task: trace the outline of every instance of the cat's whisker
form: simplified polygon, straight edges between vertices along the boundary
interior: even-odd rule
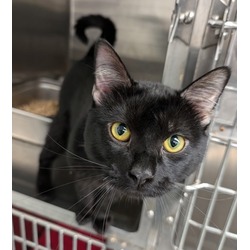
[[[167,189],[164,195],[159,197],[160,206],[163,210],[162,211],[163,214],[171,215],[173,209],[175,209],[175,206],[179,207],[179,201],[181,197],[180,195],[172,192]],[[184,217],[185,215],[183,211],[181,209],[180,211],[180,215]],[[170,204],[166,203],[169,202]]]
[[[70,170],[103,170],[107,171],[105,170],[110,170],[110,169],[109,167],[99,166],[91,166],[87,165],[87,166],[82,165],[78,164],[80,165],[72,165],[72,169]]]
[[[36,195],[38,198],[41,195],[54,190],[68,185],[81,181],[89,179],[95,177],[103,177],[103,174],[101,174],[94,176],[90,176],[82,178],[69,182],[62,184],[52,188],[48,189],[45,191],[41,192]]]
[[[97,201],[96,200],[96,205],[94,206],[94,210],[91,211],[92,217],[93,217],[92,220],[93,224],[94,224],[96,220],[100,210],[103,205],[103,203],[105,200],[107,194],[107,190],[104,190],[104,191]]]
[[[122,199],[125,199],[126,201],[127,197],[126,193],[122,192],[118,192],[116,193],[120,196],[116,198],[119,198],[120,202]],[[123,189],[126,190],[126,188]]]
[[[92,209],[95,207],[96,203],[95,201],[94,204],[90,205],[92,206],[86,211],[84,216],[80,218],[81,219],[77,222],[81,223],[88,214],[90,212],[94,213],[93,212]],[[92,203],[92,200],[91,200],[79,211],[77,211],[76,216],[76,218],[80,216],[81,214],[85,209],[85,208],[89,207],[87,206],[91,204],[89,203]],[[98,188],[95,194],[95,195],[99,195],[102,191],[102,189]],[[77,203],[77,204],[81,202],[81,201],[85,199],[83,198],[81,198]]]
[[[113,191],[113,195],[111,195],[111,197],[108,203],[108,205],[106,209],[106,211],[104,217],[102,232],[104,233],[105,231],[104,225],[105,226],[107,222],[107,221],[110,211],[114,198],[116,193],[114,189]],[[110,185],[109,192],[112,191],[113,187],[111,186]]]
[[[81,157],[78,155],[72,152],[66,148],[61,145],[57,142],[48,134],[47,136],[55,143],[64,150],[71,155],[75,156],[76,157],[80,160],[84,160],[83,161],[91,163],[97,165],[104,167],[108,167],[108,166],[98,163],[95,162],[85,158]]]
[[[156,200],[159,202],[161,211],[161,216],[163,214],[167,214],[168,210],[169,212],[168,204],[165,203],[165,199],[161,196]]]
[[[204,216],[206,216],[206,210],[205,212],[199,208],[196,204],[194,204],[194,208],[201,214]],[[214,227],[219,229],[219,227],[211,218],[210,222],[213,226]],[[188,200],[188,203],[192,197],[192,194],[187,196],[184,198]],[[183,192],[186,191],[182,188],[179,187],[181,186],[177,186],[181,183],[177,183],[179,184],[174,187],[179,188],[180,188],[179,190]],[[203,197],[199,197],[197,194],[197,198],[200,199],[202,199],[211,200],[211,199]],[[205,190],[210,192],[213,193],[210,190]],[[221,202],[222,201],[227,199],[221,199]],[[181,185],[184,187],[184,184]],[[219,201],[220,199],[216,199]],[[231,199],[231,197],[228,198]]]
[[[81,201],[86,198],[92,194],[97,190],[105,186],[108,182],[106,182],[104,183],[99,186],[98,186],[89,193],[83,197],[78,201],[69,207],[67,208],[70,209],[71,209]]]
[[[68,159],[79,159],[79,158],[75,156],[76,157],[66,155],[66,154],[59,153],[55,151],[51,150],[45,146],[43,148],[47,151],[57,155],[60,156],[61,156]]]
[[[102,167],[94,166],[75,165],[67,165],[65,166],[57,167],[53,168],[53,171],[60,171],[62,170],[73,171],[90,170],[108,170]],[[49,167],[40,167],[40,169],[52,169]]]
[[[107,188],[109,189],[104,190],[103,194],[102,195],[99,199],[97,204],[92,212],[93,215],[94,213],[94,218],[92,220],[94,224],[101,208],[103,207],[103,203],[105,202],[108,195],[113,188],[113,186],[111,185]],[[105,232],[104,227],[106,224],[108,213],[107,215],[107,210],[109,210],[109,206],[111,207],[113,200],[115,192],[113,192],[113,197],[112,195],[106,207],[106,209],[104,215],[103,221],[102,234]]]
[[[158,200],[159,200],[160,205],[162,212],[163,214],[163,212],[168,210],[167,204],[165,204],[165,202],[163,201],[165,201],[163,197],[161,195]]]
[[[79,222],[81,223],[89,212],[92,212],[93,214],[93,208],[95,208],[98,203],[104,198],[105,198],[106,194],[107,194],[107,190],[104,190],[106,191],[102,194],[101,195],[98,200],[94,202],[94,203],[91,207],[85,214],[86,215],[82,217]],[[103,190],[104,189],[99,189],[96,194],[97,195],[99,195]],[[78,216],[83,210],[84,210],[86,206],[79,212]],[[109,180],[107,184],[110,182]]]

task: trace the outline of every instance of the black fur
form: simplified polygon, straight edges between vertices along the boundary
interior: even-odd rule
[[[68,154],[68,164],[71,168],[75,180],[83,179],[75,183],[75,189],[80,201],[76,210],[78,223],[82,223],[83,219],[92,218],[96,230],[101,233],[106,227],[106,223],[111,218],[105,218],[111,202],[115,202],[122,194],[133,198],[154,197],[162,195],[167,192],[197,169],[205,153],[207,140],[206,129],[209,124],[214,107],[224,88],[229,78],[230,73],[228,68],[222,67],[212,71],[193,83],[183,91],[175,91],[159,83],[136,81],[131,78],[121,60],[108,43],[100,39],[95,46],[95,54],[89,53],[70,70],[63,83],[60,95],[60,108],[51,125],[44,148],[40,156],[39,174],[37,181],[38,192],[44,192],[52,187],[50,170],[53,162],[59,154]],[[186,145],[180,153],[169,153],[163,147],[163,142],[173,134],[182,135],[186,140]],[[110,131],[113,122],[121,122],[126,124],[132,133],[129,142],[120,142],[113,138]],[[96,20],[99,27],[103,27],[102,21],[107,22],[100,15],[81,18],[77,25],[77,35],[84,34],[84,30],[80,33],[80,27],[90,27]],[[112,28],[113,35],[102,32],[102,37],[108,39],[113,44],[115,40],[115,28]],[[88,40],[82,35],[82,41]]]

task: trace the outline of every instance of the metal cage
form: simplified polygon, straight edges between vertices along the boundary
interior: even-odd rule
[[[232,114],[232,122],[215,119],[210,134],[207,156],[216,148],[223,148],[223,153],[218,157],[221,157],[219,165],[216,168],[216,174],[213,179],[213,183],[206,183],[206,176],[204,172],[208,171],[209,163],[205,158],[197,174],[193,185],[187,185],[177,213],[173,231],[173,242],[176,249],[187,249],[190,244],[194,247],[189,249],[236,249],[237,240],[236,223],[237,192],[235,184],[228,182],[226,174],[228,167],[235,167],[236,162],[237,142],[235,135],[236,131],[236,111],[231,110]],[[227,87],[225,92],[228,92],[230,96],[236,95],[236,87]],[[200,202],[199,197],[207,200],[200,209]],[[195,213],[201,213],[203,216],[194,216]],[[226,135],[221,136],[219,133],[225,134],[225,130],[228,130]],[[192,234],[192,229],[195,234],[195,238]],[[222,103],[217,111],[219,111],[222,105]],[[218,218],[221,219],[217,224]],[[228,93],[223,94],[225,97]]]
[[[237,248],[237,218],[236,214],[237,198],[236,168],[237,148],[237,116],[236,27],[236,0],[176,0],[169,35],[168,47],[162,83],[175,88],[185,87],[186,83],[196,78],[206,71],[220,65],[229,65],[232,69],[232,75],[217,107],[209,132],[209,139],[206,155],[198,171],[187,180],[181,191],[181,196],[176,196],[171,202],[168,195],[155,199],[147,199],[141,208],[138,229],[132,232],[113,226],[103,237],[97,236],[90,223],[80,227],[75,220],[75,214],[62,206],[44,202],[38,199],[34,191],[37,161],[51,119],[26,113],[19,110],[15,107],[15,101],[23,89],[13,94],[13,200],[13,249],[62,250],[104,250],[108,249],[121,250],[209,250],[213,249],[224,250],[233,250]],[[25,85],[25,90],[47,95],[47,90],[51,98],[57,98],[61,82],[49,79],[41,79],[37,82],[32,81],[16,87],[21,88]],[[36,127],[36,131],[32,135],[32,127]],[[170,202],[172,206],[164,205]]]

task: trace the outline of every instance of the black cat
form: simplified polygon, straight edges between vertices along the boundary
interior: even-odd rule
[[[61,89],[59,102],[60,108],[51,125],[40,159],[39,172],[37,182],[38,192],[44,192],[52,188],[51,177],[51,167],[58,154],[67,154],[68,164],[71,168],[75,181],[75,190],[79,199],[78,207],[76,211],[78,222],[82,222],[83,218],[92,218],[94,226],[99,233],[105,228],[105,217],[111,202],[115,202],[122,194],[137,199],[160,196],[172,189],[197,169],[203,158],[206,148],[207,138],[206,131],[211,120],[212,112],[230,76],[230,70],[226,67],[221,67],[211,71],[192,83],[182,91],[176,91],[169,88],[160,83],[145,82],[132,79],[123,63],[111,46],[115,43],[116,31],[114,24],[108,19],[101,16],[88,16],[80,19],[76,25],[76,32],[83,42],[88,42],[83,30],[89,27],[98,27],[102,29],[101,38],[91,48],[85,57],[74,65],[65,78]]]

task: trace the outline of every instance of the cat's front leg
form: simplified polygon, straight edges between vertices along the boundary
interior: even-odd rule
[[[109,226],[111,222],[111,216],[109,215],[110,209],[110,204],[109,204],[105,201],[100,201],[100,202],[93,196],[89,196],[88,198],[83,201],[79,202],[76,206],[75,210],[76,216],[76,220],[78,224],[82,225],[90,221],[92,221],[93,228],[95,229],[97,233],[102,234],[104,234]]]
[[[108,204],[103,204],[102,207],[99,212],[95,214],[95,215],[91,217],[92,219],[93,228],[100,234],[104,234],[106,232],[112,221],[112,216],[110,215],[110,211],[107,211],[111,208],[108,208]]]
[[[110,213],[111,206],[115,199],[115,194],[107,188],[107,186],[102,183],[97,182],[90,177],[90,180],[83,182],[75,182],[75,188],[78,198],[78,202],[75,207],[76,219],[79,224],[84,224],[87,222],[92,221],[93,227],[99,234],[104,234],[110,224],[112,220]]]
[[[100,234],[104,234],[112,223],[112,216],[110,212],[111,210],[112,205],[117,201],[115,190],[106,187],[102,189],[98,191],[98,192],[95,196],[95,209],[93,213],[92,220],[93,228]]]
[[[95,201],[94,194],[96,189],[98,188],[94,188],[91,182],[90,177],[85,176],[78,172],[75,172],[74,179],[75,181],[74,186],[77,197],[77,201],[72,207],[75,213],[77,223],[81,225],[82,225],[90,221],[95,207]],[[81,180],[86,180],[84,181],[79,181]]]
[[[91,221],[91,218],[93,214],[94,202],[94,197],[90,195],[90,196],[78,201],[74,208],[76,219],[76,220],[79,225],[83,225]]]

